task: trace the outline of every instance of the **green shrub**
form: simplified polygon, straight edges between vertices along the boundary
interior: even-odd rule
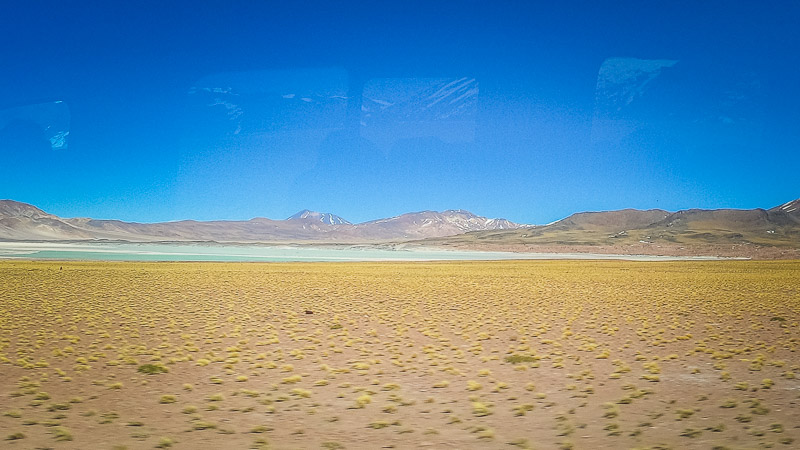
[[[535,362],[536,358],[532,356],[528,355],[518,355],[514,354],[516,355],[511,355],[504,358],[505,361],[512,364],[516,364],[528,362]]]
[[[139,366],[137,372],[144,373],[149,375],[162,373],[166,373],[170,370],[162,365],[150,364],[146,364]]]

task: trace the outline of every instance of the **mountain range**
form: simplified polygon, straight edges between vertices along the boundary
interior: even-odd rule
[[[138,242],[180,241],[315,243],[351,243],[402,242],[416,245],[494,250],[533,251],[566,251],[698,254],[699,250],[727,255],[750,254],[752,249],[769,248],[800,257],[800,198],[769,209],[690,209],[673,212],[657,209],[644,210],[626,209],[613,211],[576,213],[550,224],[538,226],[518,224],[504,219],[488,219],[463,210],[425,211],[354,224],[335,214],[303,210],[282,221],[258,217],[247,221],[182,221],[155,223],[140,223],[84,218],[62,218],[45,212],[35,206],[10,200],[0,200],[0,240],[37,241],[115,240]]]
[[[791,255],[800,255],[800,203],[800,198],[769,209],[690,209],[673,212],[658,209],[644,210],[626,209],[614,211],[577,213],[558,221],[542,226],[499,231],[490,230],[471,232],[456,236],[426,239],[422,242],[429,245],[462,248],[500,249],[522,251],[555,249],[559,251],[577,251],[618,252],[627,247],[632,250],[626,252],[696,254],[698,249],[711,250],[716,254],[735,255],[752,253],[748,248],[792,249]]]
[[[394,217],[354,224],[334,214],[303,210],[284,220],[276,220],[258,217],[245,221],[198,221],[190,220],[156,223],[141,223],[85,218],[63,218],[47,213],[32,205],[9,200],[0,200],[0,239],[9,240],[62,241],[107,239],[140,242],[171,241],[262,242],[333,242],[354,243],[421,239],[461,234],[469,231],[515,229],[525,226],[503,219],[488,219],[463,210],[431,211],[409,213]]]

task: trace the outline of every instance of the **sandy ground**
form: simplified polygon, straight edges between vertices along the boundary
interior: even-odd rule
[[[659,255],[685,257],[708,256],[735,258],[745,258],[757,260],[795,260],[800,259],[800,249],[796,248],[761,246],[748,244],[726,245],[719,245],[699,244],[695,245],[665,244],[646,244],[642,243],[610,246],[602,245],[553,245],[519,244],[477,243],[449,243],[437,245],[441,248],[463,250],[502,251],[528,253],[580,253],[626,255]]]
[[[565,448],[606,449],[629,448],[797,448],[800,437],[800,332],[800,262],[717,261],[713,262],[537,261],[406,263],[81,263],[0,261],[0,427],[2,448],[129,449],[149,448],[404,449]]]

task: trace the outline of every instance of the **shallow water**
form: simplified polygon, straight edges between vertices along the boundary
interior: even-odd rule
[[[688,260],[707,260],[720,259],[713,257],[680,257],[633,255],[610,255],[579,253],[528,253],[442,250],[414,248],[394,248],[383,246],[307,246],[277,245],[273,246],[251,245],[128,243],[92,243],[0,242],[0,259],[40,259],[114,261],[217,261],[250,262],[262,261],[275,262],[300,261],[421,261],[444,260],[498,260],[521,259],[619,259],[643,261]]]

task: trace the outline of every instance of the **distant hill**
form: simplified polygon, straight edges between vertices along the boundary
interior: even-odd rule
[[[644,211],[629,209],[614,211],[577,213],[548,225],[525,228],[470,232],[456,236],[429,239],[422,242],[432,245],[490,248],[494,247],[515,248],[527,248],[531,246],[592,246],[617,247],[634,244],[639,248],[648,245],[669,245],[688,246],[700,244],[722,246],[768,246],[800,249],[800,200],[795,200],[770,209],[754,209],[750,210],[722,209],[711,210],[695,209],[672,212],[657,209]]]
[[[11,240],[40,240],[51,241],[104,239],[142,242],[165,241],[267,242],[334,242],[351,243],[406,240],[446,236],[470,231],[517,228],[523,226],[503,219],[491,219],[478,216],[467,211],[456,210],[440,212],[430,211],[404,214],[400,216],[357,224],[353,224],[334,214],[303,210],[285,220],[274,220],[266,218],[256,218],[246,221],[195,221],[191,220],[157,223],[141,223],[85,218],[61,218],[47,213],[31,205],[10,200],[0,200],[0,239]]]
[[[658,209],[644,210],[625,209],[621,210],[604,212],[585,212],[577,213],[549,225],[552,230],[559,229],[564,230],[577,229],[600,230],[614,232],[622,230],[632,229],[645,227],[669,216],[670,212]]]
[[[765,245],[792,245],[800,242],[800,214],[775,207],[769,210],[758,209],[750,210],[734,210],[730,209],[710,210],[691,209],[674,213],[646,228],[649,236],[655,235],[655,239],[664,239],[679,242],[689,242],[694,240],[713,243],[730,242],[746,242]]]
[[[56,216],[48,214],[38,208],[28,204],[3,199],[0,203],[0,238],[6,239],[19,240],[33,239],[42,240],[85,239],[91,239],[92,235],[69,224]]]

